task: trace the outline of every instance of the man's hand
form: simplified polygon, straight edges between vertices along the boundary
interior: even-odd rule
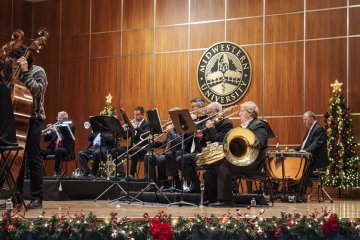
[[[17,62],[18,63],[20,64],[20,68],[22,72],[27,72],[28,70],[28,63],[25,57],[22,57],[18,59]]]
[[[212,120],[208,120],[206,123],[206,128],[210,128],[214,127],[214,122]]]

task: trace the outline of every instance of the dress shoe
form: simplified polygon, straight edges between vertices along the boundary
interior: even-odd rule
[[[210,202],[209,207],[233,207],[234,205],[235,204],[231,201],[216,201],[218,202],[211,203]]]
[[[191,193],[200,193],[200,182],[198,181],[194,181],[189,189],[184,192]]]
[[[128,177],[130,179],[134,179],[135,178],[132,174],[128,174],[127,178]]]
[[[208,205],[214,203],[214,201],[209,200],[205,200],[203,203],[204,206],[210,206]]]
[[[38,209],[42,208],[42,200],[39,198],[34,198],[34,200],[33,198],[27,206],[28,209]]]

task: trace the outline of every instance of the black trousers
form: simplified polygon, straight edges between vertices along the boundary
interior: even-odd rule
[[[144,159],[144,157],[146,153],[146,149],[139,150],[144,146],[135,146],[137,147],[132,147],[134,148],[129,147],[129,155],[132,155],[130,159],[131,163],[130,170],[130,174],[134,176],[136,176],[135,175],[137,171],[137,166],[138,162],[140,159]],[[124,154],[127,150],[126,147],[121,147],[116,150],[116,151],[113,148],[113,153],[114,157]],[[126,156],[124,156],[124,159],[126,159]],[[133,153],[138,152],[135,154]],[[115,152],[117,151],[117,153]]]
[[[196,171],[196,154],[198,153],[184,153],[183,157],[181,151],[178,151],[177,154],[176,161],[181,169],[183,163],[183,168],[182,170],[185,182],[186,181],[198,181],[198,177]]]
[[[25,170],[27,164],[29,170],[30,176],[30,190],[32,199],[37,198],[42,199],[43,195],[43,161],[41,157],[40,150],[40,144],[42,124],[43,120],[41,119],[31,119],[30,122],[27,136],[27,140],[25,148],[25,157],[21,168],[19,177],[17,183],[20,193],[23,194],[23,188],[25,176]]]
[[[60,168],[61,163],[63,160],[67,160],[69,159],[69,155],[67,150],[64,148],[58,148],[53,151],[49,149],[45,148],[47,149],[41,149],[41,155],[44,157],[48,155],[53,155],[55,156],[54,161],[55,159],[54,170],[57,173],[59,173],[61,169]]]
[[[232,183],[231,181],[232,177],[243,176],[251,176],[257,172],[250,167],[242,167],[236,166],[230,163],[225,159],[211,165],[204,175],[205,182],[206,196],[208,200],[214,201],[218,200],[223,201],[228,201],[232,200]]]
[[[167,176],[170,176],[174,178],[174,179],[178,179],[178,168],[176,160],[176,153],[174,152],[168,152],[168,153],[160,155],[158,155],[154,154],[154,158],[150,155],[145,155],[145,170],[144,168],[145,173],[145,177],[149,176],[150,179],[155,179],[155,165],[159,166],[158,167],[158,180],[163,181],[167,180]]]
[[[91,171],[92,175],[97,175],[98,173],[100,162],[105,159],[106,159],[106,153],[109,149],[105,147],[100,148],[99,146],[90,146],[92,147],[79,151],[78,155],[79,157],[80,167],[81,169],[84,173],[86,175],[90,173],[90,170],[87,164],[90,159],[94,160],[93,161],[93,167]]]

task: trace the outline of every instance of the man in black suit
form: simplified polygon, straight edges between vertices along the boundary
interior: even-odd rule
[[[311,153],[312,157],[311,158],[311,162],[308,171],[310,174],[314,170],[318,168],[322,168],[328,166],[329,162],[327,155],[326,130],[315,120],[315,115],[312,111],[308,111],[303,114],[303,121],[304,125],[307,129],[307,130],[303,139],[302,145],[294,149],[301,152],[306,152]]]
[[[41,149],[41,153],[43,157],[50,155],[54,155],[55,159],[54,172],[54,176],[60,176],[60,166],[61,162],[65,159],[69,160],[74,159],[75,139],[71,137],[74,136],[75,132],[75,125],[69,120],[68,113],[64,111],[60,111],[58,114],[57,119],[58,122],[52,127],[51,123],[46,126],[50,129],[43,133],[45,143],[50,141],[50,144],[45,149]],[[63,139],[59,139],[59,134],[61,134],[60,127],[67,127],[68,125],[70,129],[72,134],[67,135],[69,136],[63,136],[62,135]]]
[[[253,132],[260,147],[259,153],[255,161],[248,166],[236,166],[224,159],[214,165],[211,169],[206,172],[205,177],[207,193],[207,200],[212,203],[209,205],[215,207],[232,205],[232,189],[231,178],[239,176],[251,176],[256,173],[261,171],[264,166],[267,147],[268,132],[264,123],[257,119],[259,110],[254,102],[249,101],[240,105],[240,112],[239,114],[241,122],[241,127],[249,129]],[[224,139],[223,135],[222,139]]]

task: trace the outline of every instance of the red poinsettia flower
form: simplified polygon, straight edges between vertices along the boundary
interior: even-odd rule
[[[333,231],[338,227],[338,223],[334,215],[332,213],[329,218],[326,222],[324,222],[323,226],[322,226],[324,234],[327,235]]]
[[[150,231],[152,236],[154,240],[168,240],[173,238],[173,232],[171,227],[169,223],[167,222],[160,222],[157,218],[153,218],[150,222]]]

